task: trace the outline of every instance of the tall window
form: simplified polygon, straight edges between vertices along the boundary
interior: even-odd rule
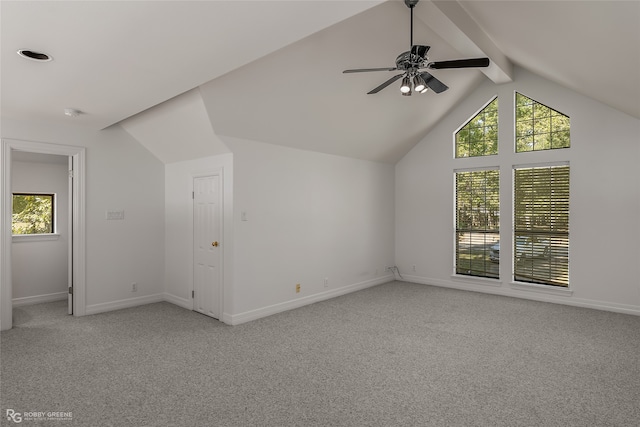
[[[480,171],[472,171],[456,172],[456,274],[495,278],[499,278],[498,259],[491,256],[491,248],[499,242],[499,170],[482,170]]]
[[[455,135],[455,157],[459,158],[481,156],[494,155],[498,153],[498,99],[495,98],[475,116],[468,121]]]
[[[514,170],[514,252],[515,263],[514,280],[520,281],[567,287],[569,282],[568,260],[569,250],[569,166],[520,168]]]
[[[33,234],[45,234],[54,233],[54,194],[47,194],[13,193],[12,204],[12,234],[16,235]]]
[[[516,93],[516,152],[523,152],[565,148],[570,148],[570,122],[569,117],[557,111],[519,93]]]
[[[526,165],[519,159],[514,161],[520,165],[513,168],[513,234],[503,233],[503,242],[499,242],[499,169],[496,164],[501,158],[474,159],[474,164],[482,167],[472,170],[459,170],[455,172],[455,272],[459,275],[499,278],[500,246],[512,247],[513,265],[512,277],[515,281],[563,287],[569,286],[569,164],[539,165]],[[514,105],[515,125],[515,153],[570,148],[570,117],[517,92]],[[462,169],[467,157],[498,155],[498,102],[496,97],[455,133],[455,156]],[[513,153],[503,153],[511,161]]]

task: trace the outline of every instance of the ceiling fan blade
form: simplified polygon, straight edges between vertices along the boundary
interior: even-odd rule
[[[344,70],[343,73],[353,73],[366,72],[387,71],[394,71],[398,69],[394,67],[392,68],[378,68],[358,69],[352,69]]]
[[[369,92],[366,94],[374,94],[385,88],[391,84],[392,83],[404,76],[405,75],[404,73],[392,77],[380,85]]]
[[[465,59],[444,61],[432,62],[428,64],[428,68],[433,69],[449,69],[464,68],[485,67],[489,66],[490,62],[488,58],[473,58],[471,59]]]
[[[411,47],[411,51],[410,51],[412,55],[416,55],[423,59],[423,60],[426,59],[426,55],[430,48],[430,46],[420,45],[414,45]]]
[[[446,91],[449,87],[447,86],[428,72],[419,73],[424,80],[426,85],[436,93],[440,93]]]

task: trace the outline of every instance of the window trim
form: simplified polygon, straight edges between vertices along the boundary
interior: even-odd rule
[[[512,280],[508,283],[512,289],[519,290],[555,295],[566,296],[572,296],[573,292],[573,289],[569,287],[562,287],[550,285],[535,283],[521,282]]]
[[[465,120],[464,120],[462,124],[453,131],[452,136],[452,156],[454,160],[464,159],[481,158],[494,158],[499,155],[500,151],[499,129],[500,125],[499,112],[500,109],[498,101],[498,129],[497,152],[494,154],[489,154],[481,156],[477,156],[457,157],[456,154],[457,150],[456,139],[458,133],[474,118],[487,107],[491,103],[498,98],[498,94],[496,93],[485,103]],[[514,122],[514,130],[515,128],[515,120]]]
[[[517,139],[518,135],[517,130],[517,94],[521,95],[541,105],[566,117],[570,120],[572,118],[567,114],[562,112],[552,107],[529,96],[518,90],[514,90],[512,100],[513,106],[512,110],[513,114],[512,133],[513,131],[512,150],[513,154],[519,156],[528,153],[538,153],[551,152],[565,150],[570,150],[571,146],[571,139],[569,139],[569,147],[564,147],[553,148],[538,150],[518,151],[517,146]],[[571,126],[569,123],[569,130]]]
[[[54,241],[59,239],[61,235],[58,233],[51,233],[47,234],[20,234],[16,235],[16,234],[12,235],[12,242],[25,242],[48,241]]]
[[[501,287],[503,282],[503,281],[500,277],[496,278],[466,275],[459,274],[455,272],[455,252],[454,254],[454,272],[450,275],[451,279],[457,282],[463,283],[476,284],[487,286],[496,287]]]
[[[12,241],[19,241],[24,240],[23,236],[30,236],[29,241],[40,240],[55,240],[61,235],[58,233],[57,218],[57,199],[58,201],[57,193],[47,192],[37,192],[19,191],[11,192],[12,207],[13,205],[13,196],[51,196],[52,201],[51,206],[51,224],[52,232],[50,233],[17,234],[12,234]],[[52,238],[46,238],[43,236],[52,236]],[[36,240],[35,236],[41,237]],[[13,220],[11,222],[13,226]]]
[[[571,295],[573,291],[571,287],[571,281],[568,282],[566,287],[562,286],[540,283],[519,281],[515,280],[516,262],[513,252],[511,256],[510,286],[514,289],[533,291],[542,291],[556,295]],[[511,176],[511,220],[510,243],[512,248],[514,247],[516,234],[515,225],[516,221],[515,206],[516,201],[515,194],[515,173],[516,169],[544,168],[553,167],[559,167],[566,166],[570,168],[570,161],[555,161],[553,162],[527,163],[521,164],[516,164],[512,165]],[[569,252],[569,261],[567,265],[567,272],[570,278],[570,250]],[[571,194],[571,185],[569,189],[569,194]],[[568,236],[569,246],[571,241]],[[570,218],[569,216],[569,223],[571,223]]]
[[[457,168],[453,170],[452,178],[453,192],[453,222],[452,239],[453,245],[452,262],[453,270],[451,276],[457,280],[470,282],[473,281],[479,281],[483,284],[490,284],[496,286],[501,286],[502,280],[500,267],[498,267],[498,277],[493,277],[459,274],[458,272],[457,253],[456,249],[458,228],[457,225],[457,173],[493,171],[497,171],[500,178],[501,172],[501,168],[495,164],[494,166],[463,168]],[[498,211],[500,212],[502,208],[502,202],[500,196],[501,188],[499,179],[498,202]],[[500,221],[498,221],[498,238],[500,238]]]

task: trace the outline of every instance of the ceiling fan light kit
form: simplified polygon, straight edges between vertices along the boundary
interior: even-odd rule
[[[401,86],[400,90],[403,94],[410,93],[411,91],[411,83],[408,75],[405,75],[402,82],[402,86]]]
[[[403,96],[411,96],[412,90],[419,93],[426,93],[430,87],[436,93],[440,93],[448,89],[446,85],[425,70],[432,69],[454,69],[487,67],[490,63],[489,58],[477,58],[430,62],[427,56],[430,46],[422,45],[413,45],[413,9],[420,0],[405,0],[405,4],[410,10],[411,17],[410,40],[410,50],[402,53],[396,58],[396,66],[384,68],[350,69],[342,71],[345,73],[373,72],[382,71],[402,71],[403,73],[394,76],[372,90],[367,94],[375,94],[401,78],[402,82],[400,89]]]
[[[426,86],[426,85],[423,78],[419,75],[415,75],[413,81],[414,85],[414,89],[418,92],[423,93],[424,90],[425,92]]]

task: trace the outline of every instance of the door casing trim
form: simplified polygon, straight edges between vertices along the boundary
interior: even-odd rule
[[[11,151],[15,150],[35,153],[61,155],[73,158],[74,170],[74,176],[72,190],[72,215],[73,221],[72,240],[73,266],[71,270],[74,296],[73,301],[74,316],[82,316],[86,314],[86,255],[85,190],[86,160],[85,147],[8,139],[3,139],[0,154],[0,163],[2,170],[0,177],[0,187],[3,193],[0,202],[0,330],[11,329],[13,308],[12,293],[11,250],[12,238],[11,231]]]

